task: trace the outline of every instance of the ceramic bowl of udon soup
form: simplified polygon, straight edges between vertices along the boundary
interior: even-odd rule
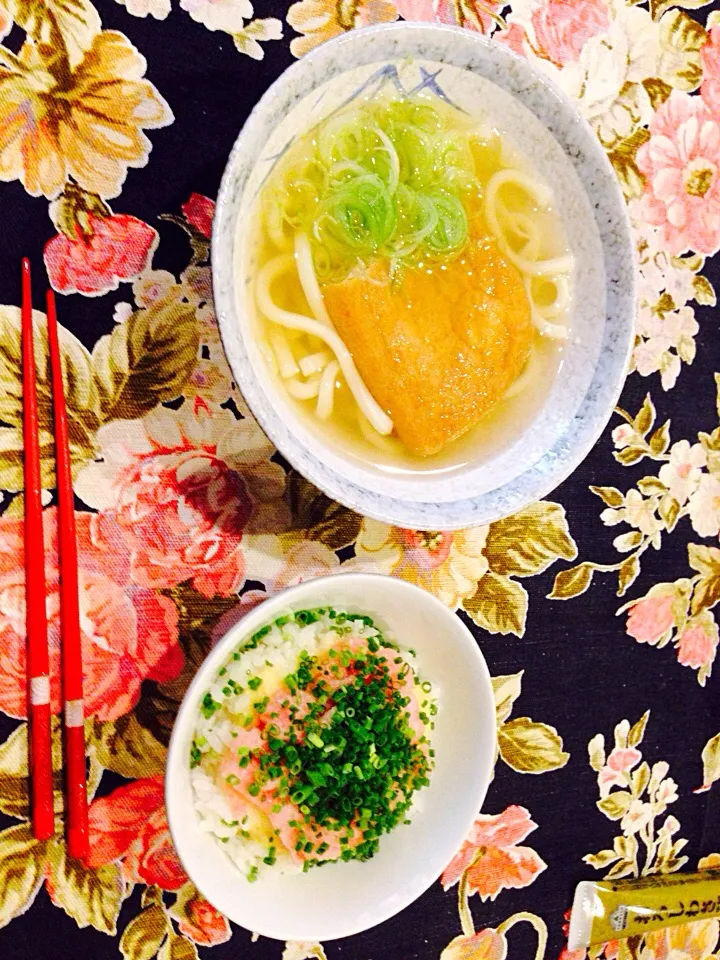
[[[216,208],[212,252],[216,309],[228,361],[251,411],[285,458],[321,490],[359,512],[403,527],[447,530],[496,520],[547,494],[584,459],[608,420],[624,382],[633,338],[635,299],[634,251],[624,201],[604,151],[571,102],[525,60],[471,32],[437,25],[401,23],[354,31],[323,45],[284,72],[255,107],[236,141],[225,172]]]

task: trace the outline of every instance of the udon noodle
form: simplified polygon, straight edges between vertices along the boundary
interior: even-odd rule
[[[538,348],[550,341],[561,341],[568,336],[567,320],[572,297],[573,258],[564,244],[551,190],[514,156],[497,132],[480,131],[463,113],[438,100],[415,96],[343,108],[296,143],[274,170],[260,194],[262,256],[255,287],[257,306],[265,324],[264,356],[290,396],[310,409],[319,422],[339,421],[373,448],[390,456],[403,448],[403,430],[374,375],[377,365],[359,351],[373,319],[395,309],[393,290],[402,295],[404,305],[425,304],[433,276],[440,284],[457,275],[472,293],[473,276],[482,276],[477,257],[489,259],[494,277],[499,272],[510,279],[493,294],[520,309],[523,290],[534,334],[516,355],[522,358],[512,378],[485,411],[474,407],[449,440],[524,392],[539,376]],[[353,301],[367,320],[353,326]],[[340,332],[357,333],[354,350]],[[436,362],[430,355],[418,361],[421,370]]]

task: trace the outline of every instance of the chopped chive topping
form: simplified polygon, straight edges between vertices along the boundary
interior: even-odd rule
[[[202,700],[200,709],[205,719],[209,719],[221,705],[214,700],[209,691]]]
[[[267,856],[263,860],[264,863],[271,866],[276,862],[276,852],[275,848],[271,846],[269,848]]]
[[[296,851],[302,854],[303,869],[324,861],[325,856],[339,841],[342,860],[369,858],[376,852],[381,836],[406,820],[414,792],[427,784],[434,756],[427,736],[418,735],[410,725],[412,709],[429,730],[438,707],[432,697],[432,684],[417,677],[413,668],[385,638],[369,616],[319,607],[276,618],[274,623],[258,630],[233,659],[240,659],[243,650],[259,647],[260,658],[272,667],[271,646],[260,644],[270,631],[294,623],[300,626],[321,622],[320,631],[334,631],[336,644],[315,655],[303,649],[293,671],[284,678],[280,694],[273,697],[274,711],[268,715],[269,695],[255,701],[243,716],[233,715],[234,724],[260,733],[259,746],[236,748],[239,768],[255,765],[246,791],[253,798],[274,816],[291,804],[296,814],[290,821]],[[219,755],[213,751],[203,755],[199,736],[191,744],[190,765],[195,766]],[[200,706],[207,720],[221,707],[208,693]],[[271,867],[277,860],[277,840],[272,840],[261,862]],[[228,677],[222,690],[224,697],[243,692],[243,687]],[[250,676],[246,685],[254,692],[263,685],[262,677]],[[224,779],[235,787],[241,779],[232,773]],[[248,871],[248,881],[257,878],[257,866]],[[250,837],[243,824],[238,835]],[[225,826],[238,826],[237,821],[223,821]]]

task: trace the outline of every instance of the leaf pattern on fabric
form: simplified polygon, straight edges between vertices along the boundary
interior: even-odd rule
[[[716,537],[720,531],[720,463],[716,448],[720,449],[720,425],[711,433],[699,432],[695,444],[683,439],[672,444],[669,420],[657,426],[655,408],[649,393],[635,417],[618,407],[623,423],[613,429],[614,458],[626,468],[645,460],[662,464],[656,474],[643,476],[625,493],[614,487],[590,486],[606,507],[599,516],[607,527],[622,525],[632,528],[613,539],[613,547],[627,557],[609,565],[588,561],[557,574],[550,599],[569,599],[589,589],[594,573],[618,573],[617,596],[624,596],[641,572],[641,559],[648,549],[661,550],[663,537],[673,533],[682,519],[687,517],[695,534],[705,537]],[[631,601],[618,609],[618,614],[627,613],[626,632],[638,642],[660,647],[673,643],[680,664],[697,670],[698,682],[704,686],[710,676],[718,645],[718,627],[713,609],[720,598],[720,549],[690,542],[686,550],[691,574],[672,583],[656,583],[645,596]],[[715,373],[716,386],[720,379]]]
[[[613,747],[607,755],[603,735],[599,734],[590,741],[588,751],[592,768],[596,771],[600,797],[596,806],[610,820],[618,822],[622,832],[614,838],[613,847],[585,857],[585,861],[597,869],[608,869],[604,876],[611,879],[677,871],[688,861],[687,856],[678,856],[688,842],[675,836],[680,829],[679,821],[671,814],[659,822],[671,804],[678,800],[677,784],[669,775],[669,764],[663,760],[648,764],[639,748],[644,738],[649,717],[648,710],[632,728],[626,719],[615,726]]]
[[[703,786],[694,792],[703,792],[709,789],[713,783],[720,779],[720,733],[719,733],[708,741],[702,751],[703,773]]]

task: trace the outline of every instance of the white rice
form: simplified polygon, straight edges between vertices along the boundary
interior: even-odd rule
[[[276,690],[286,676],[296,671],[303,651],[311,657],[327,650],[339,640],[337,629],[329,629],[327,620],[319,620],[303,626],[292,621],[280,627],[274,622],[254,648],[244,649],[247,638],[241,642],[235,652],[223,665],[207,692],[220,707],[209,716],[202,714],[202,700],[198,710],[193,746],[200,751],[200,763],[191,769],[191,780],[200,829],[214,836],[222,845],[222,849],[243,874],[248,876],[263,865],[263,859],[268,853],[269,842],[276,844],[277,858],[273,870],[299,872],[302,868],[293,861],[283,847],[267,835],[267,819],[262,812],[251,810],[242,823],[238,823],[224,792],[204,768],[204,762],[213,762],[214,754],[222,756],[235,742],[234,732],[239,729],[239,716],[255,713],[253,704]],[[378,635],[378,630],[355,619],[352,623],[352,636],[370,639]],[[260,689],[250,689],[250,678],[261,678]],[[414,656],[403,650],[403,658],[414,667]],[[242,689],[238,694],[233,691],[233,683]]]

